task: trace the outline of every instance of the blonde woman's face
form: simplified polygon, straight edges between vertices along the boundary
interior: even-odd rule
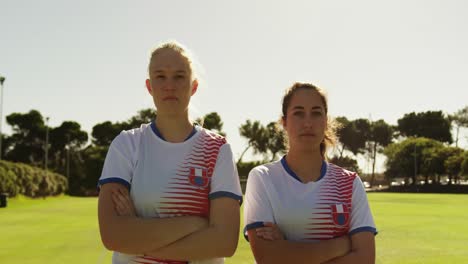
[[[149,72],[149,78],[147,81],[148,92],[152,95],[158,114],[170,113],[175,114],[187,112],[191,96],[195,93],[198,85],[196,81],[192,81],[191,76],[191,70],[188,60],[178,52],[171,49],[161,49],[153,57],[150,63]]]
[[[291,148],[297,148],[316,149],[320,150],[320,144],[323,140],[327,123],[327,116],[320,96],[315,90],[299,89],[294,92],[291,98],[286,114],[286,119],[282,122],[287,133],[289,142]]]

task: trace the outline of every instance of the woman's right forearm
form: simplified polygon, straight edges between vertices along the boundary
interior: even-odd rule
[[[207,219],[195,216],[185,216],[169,218],[155,218],[145,219],[134,216],[119,216],[114,207],[112,199],[112,192],[119,188],[123,188],[119,185],[110,183],[102,187],[99,195],[98,206],[98,215],[101,238],[105,247],[110,250],[130,254],[140,254],[166,246],[196,231],[206,227],[208,223]]]
[[[111,250],[129,254],[142,254],[147,251],[157,249],[168,245],[190,234],[207,226],[207,220],[199,217],[188,216],[169,218],[163,218],[141,219],[143,218],[116,216],[108,231]]]

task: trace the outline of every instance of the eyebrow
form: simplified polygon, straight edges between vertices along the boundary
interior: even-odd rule
[[[302,106],[296,106],[291,110],[303,110],[306,109]],[[313,108],[312,106],[312,110],[322,110],[322,107],[318,106],[314,106]]]
[[[176,70],[175,73],[182,73],[186,74],[188,72],[185,70]],[[152,73],[165,73],[165,71],[163,70],[156,70],[152,71]]]

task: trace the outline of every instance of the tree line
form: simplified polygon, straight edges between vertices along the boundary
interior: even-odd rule
[[[357,162],[358,155],[363,155],[372,161],[372,183],[375,173],[375,165],[379,152],[387,157],[385,175],[389,178],[401,177],[414,184],[420,176],[426,181],[439,182],[443,174],[458,182],[461,176],[468,174],[468,151],[458,147],[460,129],[468,127],[468,106],[452,114],[447,116],[441,111],[431,111],[405,114],[398,122],[396,126],[389,125],[383,120],[372,121],[364,118],[349,120],[345,117],[337,117],[339,142],[338,146],[331,154],[331,162],[355,171],[360,171]],[[49,127],[46,119],[38,110],[32,110],[26,113],[12,113],[5,119],[12,129],[12,135],[2,135],[0,154],[3,160],[28,164],[36,167],[45,168],[55,173],[63,175],[68,179],[68,193],[74,195],[89,195],[96,194],[96,186],[108,148],[113,139],[123,130],[131,129],[152,121],[156,114],[155,109],[143,109],[125,121],[117,122],[106,121],[95,125],[92,129],[90,137],[87,132],[82,130],[80,124],[74,121],[65,121],[57,127]],[[248,143],[237,162],[241,176],[245,176],[251,167],[263,162],[275,160],[286,151],[285,134],[274,121],[264,125],[258,120],[246,120],[239,128],[239,133]],[[224,135],[222,120],[218,113],[213,112],[195,120],[206,128]],[[243,156],[249,149],[263,157],[261,162],[243,162]],[[453,139],[452,130],[456,132]]]

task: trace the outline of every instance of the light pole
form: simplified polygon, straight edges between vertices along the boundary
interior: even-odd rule
[[[2,130],[3,112],[3,84],[5,80],[5,77],[1,76],[0,77],[0,160],[2,160]]]
[[[45,174],[47,178],[48,162],[48,149],[49,133],[48,123],[49,121],[49,117],[46,117],[46,130],[45,147]]]
[[[70,165],[69,158],[70,160],[70,145],[69,147],[70,135],[68,134],[66,135],[67,139],[67,145],[65,146],[66,150],[66,173],[67,179],[69,179]]]
[[[414,178],[417,183],[417,159],[416,145],[416,141],[414,144]],[[416,183],[412,183],[415,184],[416,184]]]

